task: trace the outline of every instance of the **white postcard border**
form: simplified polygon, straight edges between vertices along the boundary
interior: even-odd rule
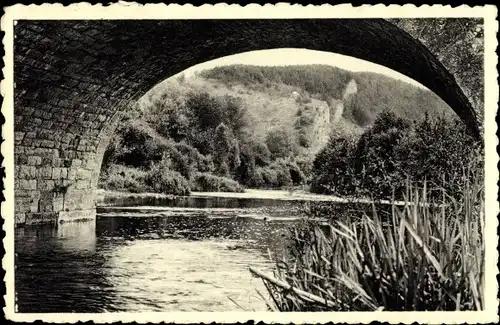
[[[200,6],[152,4],[144,5],[126,2],[120,2],[107,6],[82,3],[65,6],[61,4],[17,5],[5,8],[5,13],[1,20],[1,26],[5,34],[3,41],[5,51],[3,72],[4,78],[1,83],[1,92],[4,99],[2,110],[5,120],[2,130],[3,143],[1,147],[6,175],[4,195],[6,200],[1,207],[6,235],[3,242],[6,253],[2,261],[2,266],[6,270],[5,281],[7,292],[4,297],[6,305],[4,311],[7,319],[25,322],[40,320],[47,322],[61,322],[92,321],[99,323],[122,321],[143,323],[150,322],[203,323],[216,322],[224,323],[243,322],[248,320],[285,323],[324,323],[328,322],[367,323],[374,321],[394,323],[482,323],[498,321],[498,302],[497,298],[498,284],[495,277],[498,273],[497,231],[499,206],[497,199],[499,174],[497,169],[498,157],[496,150],[498,143],[496,135],[497,126],[495,120],[499,94],[496,48],[498,44],[496,36],[498,31],[497,8],[493,5],[472,7],[463,5],[455,8],[441,5],[426,5],[418,7],[412,4],[400,5],[364,5],[356,8],[348,4],[333,6],[329,5],[315,6],[290,5],[285,3],[260,5],[254,4],[245,6],[221,4]],[[58,19],[197,19],[303,18],[397,18],[432,17],[484,17],[485,57],[485,133],[485,203],[487,216],[485,225],[486,255],[486,267],[485,310],[477,312],[341,312],[307,313],[303,312],[287,313],[259,312],[201,312],[77,314],[31,313],[16,313],[14,303],[14,171],[13,56],[13,27],[16,20],[25,19],[37,20]]]

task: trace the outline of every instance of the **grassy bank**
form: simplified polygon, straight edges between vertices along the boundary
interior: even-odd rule
[[[408,185],[405,197],[406,205],[402,207],[393,205],[389,217],[381,217],[374,208],[373,214],[364,213],[357,218],[332,219],[327,229],[309,220],[303,227],[295,229],[291,235],[291,249],[275,255],[276,267],[273,276],[251,269],[254,274],[262,278],[274,303],[270,308],[285,311],[363,311],[378,310],[401,311],[464,310],[481,310],[483,306],[484,247],[483,234],[484,219],[483,204],[483,185],[477,176],[472,182],[467,180],[462,197],[449,197],[444,193],[440,203],[445,203],[437,208],[430,202],[427,188],[413,188]]]

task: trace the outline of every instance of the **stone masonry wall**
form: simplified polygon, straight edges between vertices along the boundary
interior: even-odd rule
[[[467,124],[473,133],[477,133],[477,121],[472,107],[453,77],[425,47],[400,29],[384,20],[298,20],[142,21],[17,21],[15,28],[14,56],[15,171],[15,224],[31,224],[90,218],[95,215],[94,199],[103,153],[122,112],[158,82],[193,65],[223,56],[254,50],[274,48],[305,48],[339,53],[378,63],[400,72],[422,83],[444,99]]]

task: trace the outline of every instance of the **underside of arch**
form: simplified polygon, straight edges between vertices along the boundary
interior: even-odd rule
[[[278,48],[301,48],[339,53],[373,62],[395,70],[421,83],[442,98],[466,124],[472,134],[479,137],[479,128],[474,109],[453,77],[428,49],[399,28],[382,19],[301,19],[297,20],[223,20],[127,21],[19,21],[15,27],[14,58],[14,93],[16,181],[16,224],[68,220],[92,217],[94,209],[93,201],[103,152],[121,112],[148,90],[162,80],[198,63],[233,54],[255,50]]]

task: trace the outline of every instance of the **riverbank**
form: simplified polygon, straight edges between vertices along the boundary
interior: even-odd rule
[[[116,191],[101,189],[97,189],[96,194],[95,201],[99,203],[103,201],[108,198],[174,198],[176,195],[157,193],[150,192],[134,193],[130,192]]]
[[[331,195],[317,194],[312,193],[302,190],[296,190],[292,191],[284,190],[252,189],[245,189],[245,192],[240,193],[236,192],[192,192],[188,197],[201,198],[217,198],[240,199],[272,200],[287,201],[300,201],[323,202],[348,203],[362,203],[369,204],[374,202],[368,199],[352,198],[342,198]],[[140,198],[163,199],[174,199],[176,195],[156,193],[137,193],[114,191],[98,189],[96,195],[96,203],[101,204],[110,199],[131,199]],[[386,204],[392,203],[387,200],[383,200],[379,203]],[[396,201],[395,205],[404,205],[404,202]]]
[[[208,198],[212,197],[217,198],[252,199],[265,199],[293,201],[315,201],[338,202],[348,202],[347,199],[337,197],[329,195],[325,195],[309,193],[305,191],[268,190],[256,189],[246,189],[245,192],[240,193],[234,192],[191,192],[190,197],[199,197]],[[96,195],[96,201],[100,202],[107,198],[174,198],[174,195],[157,193],[137,193],[114,191],[98,189]]]

